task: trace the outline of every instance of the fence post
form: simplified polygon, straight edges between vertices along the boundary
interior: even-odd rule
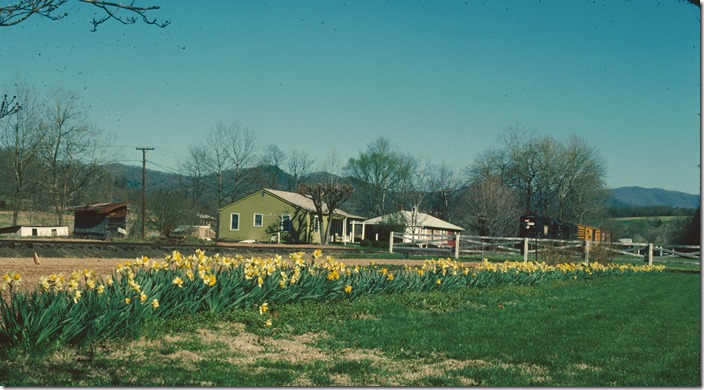
[[[455,244],[454,253],[455,259],[458,259],[459,257],[459,251],[460,239],[460,235],[461,234],[457,233],[455,235]]]
[[[590,245],[590,241],[586,240],[585,242],[584,259],[586,265],[589,265],[589,259]]]
[[[651,267],[653,263],[653,243],[648,243],[648,263]]]
[[[394,232],[392,232],[390,233],[389,248],[389,253],[393,254],[393,244]]]
[[[528,238],[524,238],[523,241],[523,252],[524,262],[527,262],[528,258],[528,253],[529,247]]]

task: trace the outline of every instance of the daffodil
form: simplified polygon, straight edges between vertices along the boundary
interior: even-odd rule
[[[174,284],[178,286],[180,288],[182,288],[183,284],[183,280],[179,277],[177,277],[173,279],[172,284]]]
[[[155,309],[159,307],[159,303],[157,299],[153,299],[151,302],[152,307]]]
[[[347,294],[350,294],[352,290],[352,286],[351,285],[347,285],[344,290]]]
[[[105,289],[105,285],[101,284],[96,288],[96,290],[98,294],[102,294],[103,293]]]
[[[129,304],[131,303],[131,299],[129,298],[125,298],[124,300],[125,304]]]
[[[262,315],[268,311],[268,303],[264,302],[259,308],[259,312],[261,316]]]
[[[141,292],[140,295],[140,303],[144,303],[147,299],[147,295],[143,292]]]

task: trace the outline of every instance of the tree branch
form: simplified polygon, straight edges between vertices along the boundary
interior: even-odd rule
[[[159,21],[155,18],[150,18],[147,13],[160,9],[160,6],[144,6],[146,7],[135,6],[134,0],[127,4],[123,4],[110,1],[96,0],[78,0],[79,2],[97,7],[103,11],[104,16],[100,18],[94,18],[91,22],[93,25],[93,32],[97,31],[97,26],[111,19],[115,20],[125,25],[136,23],[140,17],[144,23],[151,25],[155,25],[163,28],[170,24],[170,21]],[[5,6],[0,6],[0,27],[12,26],[21,23],[33,15],[40,15],[53,20],[58,20],[67,16],[67,13],[60,14],[56,11],[69,0],[18,0],[13,4]],[[123,14],[117,13],[124,10]]]

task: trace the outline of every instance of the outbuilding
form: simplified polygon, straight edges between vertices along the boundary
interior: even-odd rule
[[[92,238],[105,239],[115,237],[122,237],[127,234],[126,225],[128,211],[126,202],[114,202],[112,203],[98,203],[76,206],[71,208],[74,212],[74,237],[81,238]]]

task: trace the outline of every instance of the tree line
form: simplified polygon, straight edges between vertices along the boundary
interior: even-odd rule
[[[0,176],[6,184],[0,191],[0,197],[13,214],[13,225],[17,223],[19,214],[52,211],[55,223],[63,224],[68,206],[91,202],[128,201],[134,213],[146,216],[151,229],[167,236],[181,225],[195,225],[206,215],[216,217],[220,208],[263,187],[307,194],[315,200],[320,215],[325,204],[367,218],[393,213],[397,210],[421,211],[466,228],[468,234],[492,236],[517,236],[518,217],[522,214],[539,214],[578,224],[599,224],[607,214],[604,160],[596,149],[585,140],[574,135],[560,139],[534,133],[522,128],[511,127],[497,137],[496,142],[462,167],[455,167],[443,162],[437,163],[400,150],[387,137],[378,137],[367,144],[367,148],[345,162],[332,150],[319,162],[301,149],[284,150],[274,143],[262,147],[255,130],[235,121],[228,124],[219,122],[205,131],[201,141],[188,146],[187,157],[178,162],[178,185],[157,190],[149,194],[146,213],[141,207],[138,188],[130,188],[110,172],[109,164],[121,160],[113,147],[115,140],[90,123],[85,106],[78,95],[61,89],[52,89],[42,97],[27,82],[17,82],[14,87],[14,98],[4,98],[5,115],[0,120]]]

